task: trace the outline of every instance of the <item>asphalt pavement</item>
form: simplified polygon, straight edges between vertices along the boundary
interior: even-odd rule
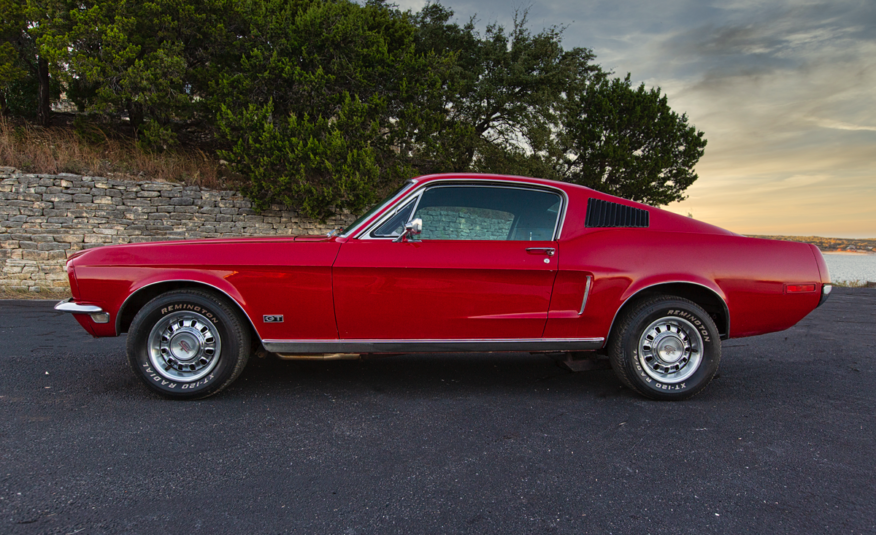
[[[0,301],[0,533],[348,533],[875,533],[876,521],[876,290],[837,289],[829,301],[790,331],[725,342],[719,375],[700,397],[677,403],[647,401],[621,386],[610,370],[570,373],[545,356],[524,354],[408,355],[365,361],[297,362],[254,358],[235,384],[219,395],[200,402],[170,402],[154,395],[127,369],[123,339],[91,339],[69,315],[56,313],[46,301]]]

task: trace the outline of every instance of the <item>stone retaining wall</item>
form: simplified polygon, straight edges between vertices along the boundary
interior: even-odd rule
[[[506,240],[515,218],[512,214],[495,210],[474,208],[448,209],[437,207],[429,207],[418,211],[417,216],[423,220],[422,239],[451,239]]]
[[[337,217],[323,225],[277,205],[257,215],[251,208],[251,203],[234,191],[221,191],[166,182],[117,180],[68,174],[23,174],[11,168],[0,167],[0,288],[38,292],[44,289],[63,289],[69,287],[64,267],[67,256],[82,249],[104,245],[182,239],[323,233],[351,222],[353,217]]]

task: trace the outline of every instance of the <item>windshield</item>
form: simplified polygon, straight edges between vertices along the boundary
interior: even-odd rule
[[[412,180],[408,180],[399,188],[382,201],[376,204],[369,210],[349,225],[345,229],[341,236],[346,237],[350,235],[355,229],[382,208],[391,202],[403,192],[416,184],[416,182]]]

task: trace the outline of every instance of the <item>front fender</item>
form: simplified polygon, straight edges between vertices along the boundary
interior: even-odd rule
[[[144,292],[151,295],[151,291],[160,285],[172,285],[181,284],[205,287],[220,292],[236,304],[248,319],[254,330],[258,334],[256,326],[252,319],[250,305],[236,287],[229,283],[225,276],[213,271],[207,272],[196,270],[177,270],[172,273],[165,271],[153,274],[145,279],[137,281],[132,285],[127,296],[115,314],[115,335],[121,334],[123,329],[122,321],[126,316],[128,311],[126,307],[134,303],[141,305],[143,304],[139,298]],[[228,271],[229,276],[234,271]]]
[[[222,293],[235,302],[249,318],[248,302],[233,285],[225,279],[236,272],[229,270],[205,270],[180,268],[172,269],[157,267],[121,267],[81,266],[76,268],[77,280],[81,294],[88,297],[88,302],[97,305],[112,315],[109,323],[91,325],[90,331],[96,336],[116,336],[121,333],[119,322],[124,305],[140,292],[161,283],[186,282],[210,287]]]

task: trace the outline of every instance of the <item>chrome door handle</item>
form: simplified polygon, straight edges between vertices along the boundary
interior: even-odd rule
[[[539,248],[527,248],[526,251],[528,254],[543,255],[552,256],[556,253],[554,248],[541,247]]]

